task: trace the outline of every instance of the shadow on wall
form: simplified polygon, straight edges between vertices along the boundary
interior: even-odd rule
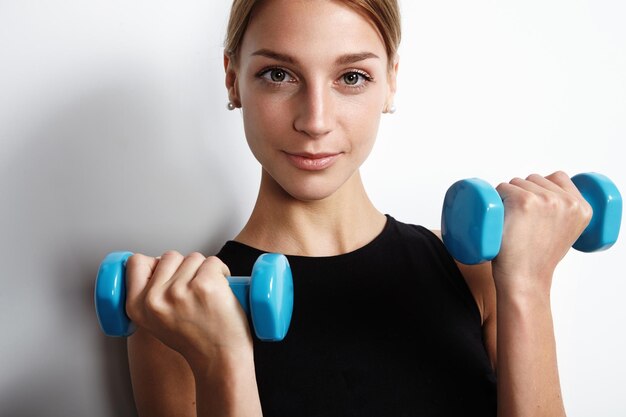
[[[135,416],[129,376],[125,340],[107,338],[100,333],[93,305],[94,280],[100,261],[109,251],[125,249],[155,255],[173,247],[183,253],[198,250],[206,254],[215,253],[237,226],[237,208],[233,201],[234,179],[221,174],[230,171],[218,140],[208,141],[206,107],[173,115],[164,98],[153,89],[129,81],[125,83],[113,83],[68,99],[43,121],[25,127],[26,133],[19,133],[8,164],[0,168],[0,184],[5,203],[2,209],[4,241],[0,248],[11,262],[6,274],[24,277],[8,283],[6,311],[21,318],[23,331],[5,344],[13,359],[0,386],[7,385],[12,388],[0,396],[0,416],[48,415]],[[210,124],[214,130],[220,120],[212,120]]]

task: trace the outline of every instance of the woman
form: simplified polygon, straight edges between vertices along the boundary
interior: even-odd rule
[[[358,171],[374,144],[381,113],[391,112],[396,85],[400,34],[398,6],[394,0],[367,1],[289,0],[243,1],[234,1],[228,30],[224,61],[230,109],[241,108],[247,141],[263,170],[257,203],[245,228],[214,257],[168,251],[159,260],[138,254],[129,259],[127,311],[139,329],[128,341],[133,388],[140,415],[189,416],[265,416],[438,415],[563,416],[549,295],[554,268],[590,220],[591,209],[564,173],[515,179],[497,186],[506,210],[504,237],[500,254],[491,264],[470,267],[454,263],[436,235],[420,227],[404,224],[378,211],[367,197]],[[287,254],[294,274],[295,304],[291,328],[285,341],[272,345],[252,339],[247,320],[224,276],[249,274],[252,262],[263,251]]]

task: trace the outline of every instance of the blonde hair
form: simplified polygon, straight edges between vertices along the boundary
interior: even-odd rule
[[[388,59],[388,66],[390,70],[393,66],[396,53],[400,43],[401,35],[401,21],[399,8],[397,0],[341,0],[342,3],[368,18],[378,30],[384,42]],[[255,7],[264,0],[234,0],[231,9],[224,46],[225,52],[233,62],[237,61],[242,40]]]

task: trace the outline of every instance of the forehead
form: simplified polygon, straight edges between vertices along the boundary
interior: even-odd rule
[[[321,61],[342,54],[369,51],[385,59],[386,53],[383,41],[376,27],[363,15],[338,1],[326,0],[266,0],[261,3],[252,15],[241,46],[241,58],[245,59],[258,49],[271,49],[297,57],[302,60]]]

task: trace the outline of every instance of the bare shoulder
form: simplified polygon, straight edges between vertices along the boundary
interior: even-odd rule
[[[195,382],[192,371],[187,362],[179,353],[166,346],[143,329],[139,329],[127,340],[130,373],[135,401],[139,416],[170,416],[174,415],[186,417],[196,417],[195,394]]]

